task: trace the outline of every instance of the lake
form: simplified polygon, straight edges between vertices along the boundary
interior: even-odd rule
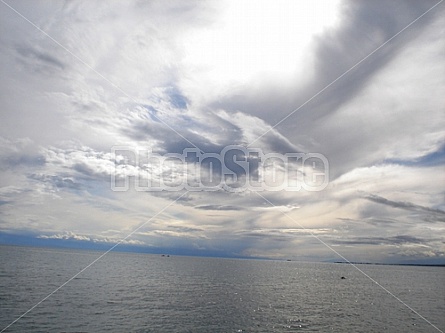
[[[445,267],[357,265],[361,270],[426,319],[423,319],[350,264],[310,263],[268,260],[226,259],[110,252],[10,327],[4,332],[268,332],[436,332],[445,331]],[[0,246],[0,331],[25,312],[101,255],[102,252],[9,246]],[[427,320],[439,329],[434,328]]]

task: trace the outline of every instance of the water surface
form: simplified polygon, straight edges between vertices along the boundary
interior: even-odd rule
[[[4,332],[265,332],[439,332],[352,266],[346,264],[306,263],[281,261],[249,260],[130,254],[113,252],[108,254]],[[5,246],[0,246],[0,331],[10,323],[98,257],[100,252]],[[443,331],[445,331],[445,267],[387,266],[357,265],[367,274]]]

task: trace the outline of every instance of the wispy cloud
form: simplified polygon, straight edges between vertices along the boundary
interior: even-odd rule
[[[394,201],[381,197],[377,195],[370,195],[365,197],[365,199],[369,200],[376,203],[385,205],[396,208],[404,209],[410,211],[420,212],[432,214],[438,221],[445,222],[445,211],[439,209],[435,209],[411,203],[412,202],[406,202]]]
[[[243,208],[242,207],[234,206],[226,205],[228,206],[220,205],[200,205],[202,206],[198,206],[194,207],[197,209],[206,210],[215,210],[230,211],[239,210],[243,210]]]

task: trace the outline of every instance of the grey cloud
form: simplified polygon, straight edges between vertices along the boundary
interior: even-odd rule
[[[82,185],[78,183],[70,177],[65,177],[58,175],[35,174],[34,174],[32,174],[28,176],[29,178],[34,180],[46,183],[49,183],[55,187],[61,189],[65,189],[63,188],[74,190],[78,190],[82,188]]]
[[[435,219],[437,221],[445,222],[445,211],[439,210],[441,209],[436,209],[415,204],[408,202],[393,201],[376,195],[370,195],[365,197],[365,199],[380,204],[386,205],[394,208],[398,208],[410,211],[421,212],[431,214]]]
[[[330,241],[331,243],[336,244],[359,245],[391,245],[414,244],[425,244],[429,242],[436,240],[434,239],[425,239],[407,235],[398,235],[400,236],[386,237],[355,237],[343,239],[338,239]]]
[[[48,68],[61,70],[65,69],[66,65],[63,62],[47,52],[38,50],[34,48],[27,46],[20,46],[16,48],[16,49],[19,54],[24,58],[26,62],[36,70],[40,71],[44,69],[48,69]]]
[[[37,167],[45,165],[46,159],[44,155],[40,153],[39,148],[34,142],[27,138],[18,139],[14,140],[10,140],[0,137],[0,169],[12,169],[16,167],[22,166],[29,167]]]
[[[309,96],[319,91],[342,75],[354,65],[434,5],[438,1],[351,1],[344,4],[343,21],[344,25],[333,33],[329,32],[318,39],[315,53],[317,78],[308,88]],[[283,123],[282,131],[292,137],[300,138],[304,140],[304,136],[294,136],[293,132],[306,133],[305,127],[310,128],[325,120],[324,117],[333,115],[346,103],[367,87],[371,80],[402,51],[404,47],[424,30],[439,14],[444,9],[439,6],[436,10],[423,17],[408,29],[399,35],[339,80],[291,117],[297,121]],[[367,122],[360,119],[361,123],[351,123],[349,127],[343,126],[338,129],[330,130],[314,131],[311,136],[312,140],[319,143],[322,151],[328,154],[331,164],[331,174],[333,178],[348,171],[351,166],[357,167],[357,163],[369,162],[364,154],[379,149],[380,138],[366,131]],[[382,131],[379,135],[395,137],[393,133]],[[298,106],[302,103],[297,99],[294,105]],[[312,142],[306,142],[310,146]]]
[[[178,231],[179,232],[189,233],[194,232],[201,232],[205,230],[201,228],[189,227],[180,226],[170,225],[165,226],[170,229],[173,229]]]
[[[360,220],[348,218],[338,218],[338,220],[348,223],[364,223],[369,224],[375,226],[387,226],[385,227],[397,225],[399,221],[398,221],[394,219],[385,218],[369,217],[370,218],[360,219]]]
[[[8,198],[14,196],[20,195],[22,194],[30,191],[30,189],[23,188],[15,186],[7,186],[3,187],[0,187],[0,197],[3,198]]]
[[[247,146],[244,136],[244,131],[235,119],[231,122],[213,113],[203,115],[205,121],[199,118],[191,119],[188,115],[176,114],[177,109],[165,120],[174,130],[170,128],[165,124],[153,119],[153,114],[156,114],[157,119],[163,119],[168,112],[168,110],[148,105],[143,105],[147,112],[146,119],[134,118],[136,119],[129,119],[129,125],[121,129],[121,133],[138,142],[149,142],[154,146],[153,153],[171,153],[182,154],[186,148],[194,148],[193,144],[203,152],[208,153],[219,153],[225,148],[230,145],[234,145]],[[254,146],[263,148],[264,152],[288,153],[289,152],[295,153],[300,151],[276,131],[270,131]],[[212,164],[213,172],[221,174],[220,163]],[[201,167],[206,168],[210,167],[210,164],[201,164]],[[234,168],[235,173],[244,171],[238,168]],[[248,171],[253,174],[257,171],[252,169]],[[225,161],[227,166],[232,161]],[[238,173],[238,177],[245,174]],[[256,168],[257,164],[250,165]],[[175,121],[172,122],[173,117]]]
[[[205,210],[214,210],[227,211],[231,211],[244,210],[245,208],[240,207],[236,206],[224,205],[203,205],[199,206],[195,206],[196,209]]]
[[[98,174],[96,171],[86,164],[84,163],[77,163],[73,165],[73,170],[74,170],[89,177],[97,176]]]
[[[265,147],[265,152],[282,153],[282,154],[289,153],[299,153],[303,151],[301,147],[296,149],[296,146],[285,140],[283,140],[283,137],[279,135],[276,130],[269,132],[262,136],[260,140],[256,141],[253,146]]]
[[[14,168],[20,166],[27,166],[32,167],[41,166],[45,165],[45,157],[41,155],[36,154],[32,155],[17,153],[11,153],[13,154],[5,155],[1,156],[0,161],[0,168]]]
[[[347,1],[342,4],[341,24],[337,29],[328,31],[317,38],[313,43],[314,79],[302,87],[290,86],[280,90],[266,82],[256,91],[249,87],[244,91],[238,91],[213,105],[234,112],[238,110],[260,117],[272,125],[280,121],[301,105],[390,38],[435,4],[438,1]],[[367,125],[366,121],[338,128],[331,123],[328,129],[318,128],[327,116],[332,116],[346,103],[367,87],[371,79],[395,58],[405,46],[423,31],[432,21],[438,17],[443,9],[439,7],[423,17],[412,26],[324,91],[278,126],[278,130],[293,142],[305,147],[305,150],[321,152],[328,156],[331,166],[330,172],[333,179],[349,171],[360,163],[369,163],[371,158],[368,151],[377,149],[381,140],[367,133],[362,127]]]
[[[267,229],[245,230],[241,231],[236,234],[245,237],[249,237],[265,239],[270,238],[279,241],[288,241],[299,238],[304,237],[312,237],[315,239],[314,235],[325,234],[330,232],[330,229],[315,229],[309,228],[311,229]]]
[[[156,149],[155,153],[182,153],[185,148],[194,148],[194,145],[204,152],[219,152],[225,146],[234,142],[228,140],[224,143],[219,144],[214,142],[214,136],[219,134],[223,131],[231,131],[231,140],[242,137],[240,131],[234,126],[222,121],[215,116],[209,115],[206,118],[206,122],[201,122],[197,119],[193,119],[189,116],[176,109],[170,110],[164,105],[144,105],[146,112],[146,119],[134,118],[128,118],[128,125],[120,129],[121,133],[134,140],[141,142],[153,141],[157,143]],[[170,113],[168,117],[166,115]]]
[[[316,47],[317,71],[321,80],[316,84],[320,87],[327,85],[344,73],[356,63],[392,37],[424,12],[434,5],[438,1],[394,1],[390,2],[382,0],[376,1],[350,1],[344,4],[342,16],[344,25],[333,34],[322,35],[319,39]],[[366,61],[349,73],[345,79],[338,82],[316,99],[320,106],[329,106],[325,108],[317,108],[317,112],[311,113],[317,118],[326,113],[333,111],[346,100],[357,93],[379,69],[383,67],[405,44],[421,31],[424,26],[429,23],[434,16],[433,13],[418,21],[415,26],[404,34],[402,34],[383,47]]]
[[[122,133],[134,140],[143,142],[144,141],[154,141],[158,143],[155,153],[176,153],[180,154],[187,148],[193,148],[195,144],[200,150],[206,152],[219,152],[224,147],[213,143],[203,136],[192,132],[188,129],[177,125],[172,126],[174,130],[161,123],[139,122],[134,124],[129,128],[122,129]]]
[[[263,134],[270,128],[268,124],[254,116],[249,116],[239,113],[234,118],[223,111],[219,112],[212,108],[197,110],[189,109],[187,98],[176,88],[167,86],[156,90],[150,98],[150,103],[129,106],[133,114],[126,117],[125,126],[120,128],[121,133],[130,138],[140,142],[149,141],[157,143],[156,152],[169,153],[181,153],[184,149],[193,147],[194,144],[205,153],[218,153],[225,147],[229,145],[238,145],[245,146],[249,144],[247,136],[252,136],[252,133]],[[259,147],[268,152],[284,153],[301,151],[277,131],[273,129],[256,142],[255,147]]]
[[[274,95],[263,95],[237,91],[234,96],[221,102],[230,109],[248,110],[255,112],[274,124],[310,97],[342,74],[357,62],[399,31],[430,7],[437,1],[395,1],[389,2],[381,0],[379,1],[347,1],[342,4],[341,25],[338,29],[321,34],[315,41],[314,54],[316,62],[316,79],[307,87],[292,94],[293,98],[289,100],[289,94],[276,92],[273,87],[266,87]],[[386,62],[408,37],[401,36],[398,40],[386,46],[366,63],[362,64],[354,71],[348,74],[347,80],[342,80],[319,96],[307,106],[294,115],[292,121],[287,122],[292,128],[304,126],[301,117],[306,120],[318,118],[324,114],[333,111],[345,100],[356,93],[368,80],[370,76]],[[410,31],[409,38],[419,30],[419,26],[425,25],[432,17],[425,17],[415,28]]]
[[[289,242],[290,240],[290,235],[288,234],[272,232],[251,231],[246,231],[248,232],[244,232],[240,233],[240,236],[250,238],[252,238],[264,240],[272,240],[278,242]]]

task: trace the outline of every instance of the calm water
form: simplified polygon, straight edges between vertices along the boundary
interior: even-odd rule
[[[110,253],[37,307],[4,332],[304,332],[439,332],[387,293],[350,265],[184,257],[162,257],[157,255]],[[0,246],[0,331],[11,322],[99,256],[100,252],[92,252]],[[445,331],[445,269],[435,267],[378,266],[358,265],[361,269],[443,331]]]

